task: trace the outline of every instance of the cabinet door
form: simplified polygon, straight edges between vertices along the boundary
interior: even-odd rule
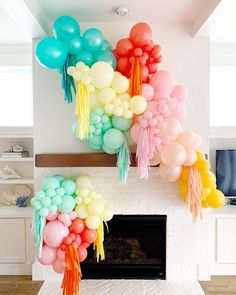
[[[236,218],[218,218],[217,221],[217,233],[216,231],[217,237],[217,263],[223,263],[227,264],[236,263],[236,236],[235,232],[236,228]]]
[[[25,238],[25,220],[23,219],[0,219],[0,240],[1,238],[0,247],[0,263],[25,263],[25,250],[26,252],[25,245],[26,247]]]

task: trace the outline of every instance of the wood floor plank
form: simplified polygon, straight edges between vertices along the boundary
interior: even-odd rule
[[[212,277],[211,281],[201,282],[200,283],[206,295],[236,295],[236,276],[212,276]]]

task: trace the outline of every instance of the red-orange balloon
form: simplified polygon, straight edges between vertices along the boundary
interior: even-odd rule
[[[85,260],[87,256],[87,249],[82,245],[81,244],[78,248],[79,260],[81,262]]]
[[[84,229],[84,223],[82,219],[78,218],[77,217],[74,221],[73,219],[71,226],[69,228],[70,232],[76,234],[77,234],[81,233]]]
[[[158,57],[160,54],[161,49],[160,45],[155,45],[151,51],[151,56],[154,58],[158,58]]]
[[[145,66],[141,66],[142,80],[142,82],[146,82],[148,75],[148,70],[147,66],[143,65]]]
[[[96,230],[92,230],[87,228],[81,233],[81,236],[83,243],[90,243],[90,244],[96,241],[97,237],[97,232]]]
[[[157,63],[153,62],[148,65],[149,74],[153,74],[157,71],[158,65]]]
[[[144,46],[149,44],[151,40],[152,32],[150,26],[147,24],[142,22],[136,24],[131,28],[129,38],[130,36],[130,39],[135,46]]]
[[[119,40],[116,45],[117,54],[120,56],[128,56],[132,54],[134,48],[132,43],[128,38],[124,38],[124,39]]]
[[[129,59],[126,57],[120,57],[117,62],[117,70],[122,73],[122,74],[126,76],[129,73],[130,67]]]

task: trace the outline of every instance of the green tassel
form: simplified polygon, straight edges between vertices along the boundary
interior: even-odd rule
[[[118,155],[117,164],[119,173],[119,177],[120,183],[125,184],[126,184],[128,176],[129,169],[131,162],[130,156],[130,152],[126,137],[124,135],[124,142],[120,148]]]
[[[43,232],[46,222],[46,218],[39,215],[39,211],[35,209],[33,218],[32,223],[32,231],[35,237],[36,248],[37,254],[41,257],[43,241]]]
[[[75,94],[75,89],[74,80],[72,76],[68,75],[67,70],[68,67],[74,65],[75,62],[73,56],[69,54],[65,63],[63,67],[60,71],[60,72],[62,76],[62,87],[64,90],[64,98],[68,103],[72,103],[73,99],[72,90]]]

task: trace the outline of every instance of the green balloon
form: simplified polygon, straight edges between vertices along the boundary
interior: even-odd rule
[[[102,150],[101,149],[101,145],[99,146],[95,145],[91,143],[89,143],[90,148],[96,151]]]
[[[103,132],[107,132],[106,131],[112,128],[112,125],[110,117],[108,121],[109,122],[107,122],[103,124],[103,129],[102,127]]]
[[[46,197],[42,199],[41,202],[42,206],[45,207],[49,207],[51,204],[51,199],[52,198]]]
[[[51,189],[55,190],[60,187],[60,182],[58,181],[59,180],[53,177],[46,177],[43,181],[42,185],[42,189],[45,191],[49,189]]]
[[[53,205],[50,205],[48,208],[49,212],[51,213],[55,213],[57,210],[57,206]]]
[[[98,146],[102,147],[101,146],[103,142],[103,136],[101,135],[95,135],[89,138],[89,143],[93,144],[92,145]]]
[[[92,53],[94,53],[98,51],[102,48],[104,40],[103,36],[100,30],[99,30],[95,28],[88,28],[84,33],[82,37],[83,41],[84,48],[91,52]]]
[[[39,215],[42,217],[46,217],[49,213],[49,209],[46,207],[44,207],[39,210]]]
[[[112,149],[108,147],[104,144],[103,143],[102,147],[104,151],[108,154],[115,154],[119,152],[119,149]]]
[[[54,175],[53,177],[57,179],[58,179],[59,182],[61,182],[66,178],[62,175]]]
[[[61,187],[62,188],[65,190],[65,194],[69,195],[73,195],[76,190],[76,184],[73,180],[69,179],[67,179],[63,181],[62,180]]]
[[[62,212],[63,213],[68,213],[72,211],[73,211],[73,210],[75,206],[75,201],[73,197],[68,195],[65,195],[62,199],[61,203],[58,206],[58,211]]]
[[[132,125],[132,119],[127,119],[123,117],[113,116],[112,119],[112,125],[116,128],[122,131],[126,131],[126,130],[130,129],[130,128]]]
[[[94,134],[96,136],[98,136],[102,134],[102,129],[98,128],[100,129],[96,128],[98,129],[95,129]]]
[[[46,195],[44,191],[39,191],[36,195],[36,197],[34,198],[40,199],[45,197]]]
[[[99,115],[102,116],[104,114],[104,110],[100,107],[96,107],[95,111],[94,112]]]
[[[105,62],[109,63],[113,68],[115,70],[117,66],[117,63],[116,58],[112,52],[107,50],[101,50],[97,52],[94,57],[94,62],[104,61]]]
[[[64,195],[65,193],[65,189],[60,187],[60,189],[59,187],[56,191],[57,196],[61,196],[60,197]]]
[[[50,198],[51,198],[56,195],[56,191],[52,189],[48,189],[46,192],[46,196]]]
[[[62,200],[62,197],[57,195],[53,197],[52,200],[52,204],[56,206],[60,204]]]
[[[33,207],[37,210],[41,209],[42,207],[41,202],[36,200],[37,201],[32,201],[31,203]]]
[[[103,141],[106,146],[111,149],[119,149],[123,143],[124,142],[124,138],[123,133],[119,130],[114,128],[110,128],[112,129],[107,130],[104,135],[103,137]]]

